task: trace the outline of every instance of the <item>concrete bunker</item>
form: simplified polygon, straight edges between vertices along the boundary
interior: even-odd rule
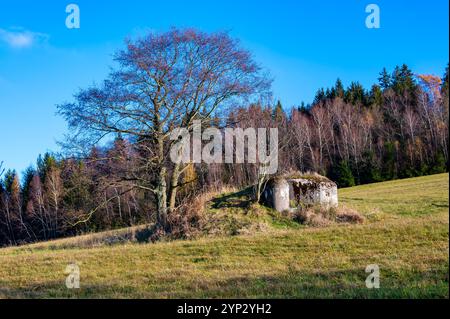
[[[278,176],[270,179],[267,183],[262,194],[262,203],[275,209],[280,212],[287,211],[292,211],[301,206],[318,205],[327,208],[338,207],[337,185],[326,177],[316,174],[288,174],[290,175]]]

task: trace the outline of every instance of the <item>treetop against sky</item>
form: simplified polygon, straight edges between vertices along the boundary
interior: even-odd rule
[[[67,130],[63,119],[55,115],[57,104],[71,101],[75,92],[79,89],[103,81],[113,63],[113,53],[124,47],[124,39],[152,32],[168,31],[171,27],[194,27],[206,32],[225,30],[233,37],[240,39],[242,46],[251,51],[256,61],[269,71],[274,79],[273,92],[275,99],[280,99],[285,108],[311,102],[318,88],[332,86],[338,76],[347,87],[351,81],[358,81],[369,89],[384,66],[391,71],[395,66],[405,63],[416,73],[435,74],[441,76],[448,61],[448,0],[416,1],[372,1],[367,3],[359,1],[224,1],[220,2],[202,1],[92,1],[67,1],[18,1],[1,3],[0,10],[0,108],[3,135],[0,150],[0,161],[4,161],[4,166],[22,171],[40,154],[48,150],[59,150],[56,141],[61,139]],[[365,10],[370,2],[379,7],[379,28],[368,28],[365,21],[371,13]],[[79,28],[68,28],[66,20],[72,11],[66,9],[71,2],[78,6],[80,17]]]

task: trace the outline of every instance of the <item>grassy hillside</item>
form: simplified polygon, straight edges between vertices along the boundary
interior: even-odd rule
[[[448,297],[449,236],[448,232],[449,222],[448,173],[431,176],[367,185],[339,190],[340,202],[358,210],[367,218],[363,225],[335,225],[323,228],[290,227],[281,225],[256,234],[151,244],[129,243],[113,245],[96,245],[101,234],[95,235],[95,240],[88,236],[18,247],[0,249],[0,298],[18,297],[45,298],[57,297],[82,298],[101,297],[126,298],[243,297],[273,297],[302,298],[325,297],[363,298]],[[81,269],[81,289],[71,291],[65,287],[65,267],[75,261]],[[365,266],[378,263],[381,274],[381,288],[369,290],[365,286]]]

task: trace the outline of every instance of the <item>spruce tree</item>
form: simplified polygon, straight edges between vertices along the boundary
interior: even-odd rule
[[[372,107],[381,107],[383,104],[383,96],[381,88],[379,85],[373,85],[370,92],[369,103]]]
[[[335,97],[345,98],[344,97],[345,93],[345,90],[341,80],[338,78],[336,81],[334,89],[335,93]]]
[[[380,75],[378,79],[380,87],[384,90],[385,90],[391,87],[392,81],[390,74],[387,72],[386,68],[382,68],[384,69],[380,72]]]

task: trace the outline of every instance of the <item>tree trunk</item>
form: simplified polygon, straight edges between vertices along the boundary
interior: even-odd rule
[[[162,167],[159,174],[158,179],[158,184],[156,192],[157,206],[157,222],[159,226],[167,232],[169,231],[168,219],[167,210],[167,193],[166,172],[166,168]]]
[[[169,201],[169,211],[171,212],[175,209],[176,203],[176,197],[179,184],[180,170],[180,164],[175,164],[172,174],[171,181],[171,189]]]
[[[157,142],[158,144],[158,159],[159,171],[157,179],[156,193],[157,213],[157,225],[161,228],[166,232],[169,232],[168,214],[167,203],[167,184],[166,180],[167,172],[167,168],[164,163],[164,139],[161,127],[159,124],[159,119],[157,120],[158,126]]]

